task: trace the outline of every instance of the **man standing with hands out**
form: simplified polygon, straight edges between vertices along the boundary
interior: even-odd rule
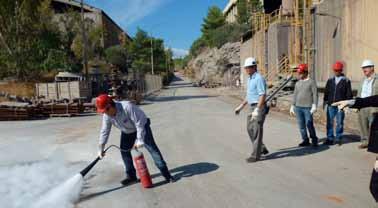
[[[263,77],[257,71],[257,66],[256,59],[252,57],[248,57],[245,61],[244,67],[248,76],[247,93],[245,100],[235,109],[235,113],[238,115],[243,108],[248,104],[249,106],[249,114],[247,118],[247,130],[251,141],[253,146],[253,149],[250,157],[245,160],[250,163],[259,161],[262,154],[267,154],[269,153],[267,149],[263,143],[263,125],[265,120],[266,108],[265,100],[266,98],[266,83]]]
[[[308,68],[307,64],[301,64],[297,67],[297,71],[299,79],[295,86],[293,101],[292,105],[290,109],[290,115],[296,115],[298,124],[300,129],[300,133],[303,141],[298,145],[301,147],[310,146],[309,138],[307,133],[307,129],[310,133],[310,137],[312,140],[312,146],[317,148],[318,144],[318,140],[313,122],[313,115],[317,109],[318,98],[317,87],[315,81],[309,78]]]

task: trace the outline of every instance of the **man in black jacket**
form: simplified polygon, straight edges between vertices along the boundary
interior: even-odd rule
[[[357,98],[354,100],[350,100],[340,101],[333,104],[332,105],[336,107],[337,106],[340,110],[341,111],[346,107],[355,108],[360,109],[368,107],[378,107],[378,95],[374,95],[376,96],[372,96],[364,98]],[[375,113],[374,116],[372,124],[370,129],[370,133],[368,145],[368,151],[374,153],[378,154],[378,113]],[[378,201],[378,157],[377,157],[372,174],[371,180],[370,183],[370,191],[377,203]]]
[[[349,79],[344,76],[343,71],[343,62],[337,61],[333,66],[334,76],[329,79],[326,84],[324,95],[324,100],[323,104],[327,111],[327,140],[322,144],[327,145],[333,145],[334,141],[340,145],[341,145],[342,141],[345,115],[344,111],[339,111],[337,107],[330,105],[333,103],[344,100],[348,100],[353,98],[351,83]],[[334,122],[336,116],[336,136],[334,133]]]

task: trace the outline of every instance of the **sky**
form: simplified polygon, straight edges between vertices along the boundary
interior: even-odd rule
[[[119,25],[130,35],[134,36],[138,27],[146,31],[153,36],[164,40],[166,47],[172,48],[175,56],[177,57],[186,55],[193,41],[201,35],[201,24],[203,23],[203,19],[207,14],[208,8],[215,5],[223,9],[229,0],[85,0],[85,3],[103,10]]]

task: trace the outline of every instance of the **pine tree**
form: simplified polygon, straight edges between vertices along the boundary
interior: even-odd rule
[[[211,38],[211,35],[210,35],[212,31],[224,25],[225,25],[225,17],[224,17],[222,12],[219,7],[213,6],[209,8],[207,17],[205,19],[204,17],[204,22],[202,25],[202,29],[201,29],[205,41],[209,42]]]

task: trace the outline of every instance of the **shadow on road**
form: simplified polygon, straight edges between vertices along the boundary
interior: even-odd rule
[[[200,99],[207,98],[218,97],[216,96],[210,96],[204,95],[200,95],[198,96],[161,96],[147,99],[148,101],[155,102],[163,102],[176,101],[183,100],[196,99]]]
[[[308,147],[293,147],[289,148],[281,149],[278,151],[268,155],[262,160],[270,160],[283,158],[288,157],[297,157],[314,154],[321,152],[322,152],[329,149],[329,146],[318,145],[320,146],[318,148]]]
[[[220,168],[217,164],[205,162],[200,162],[202,163],[198,163],[187,165],[186,165],[172,169],[170,171],[175,179],[178,181],[184,177],[191,177],[196,175],[200,175],[215,171]],[[127,187],[129,186],[124,186],[120,185],[120,186],[99,192],[92,193],[84,196],[81,196],[79,202],[77,203],[83,202],[102,195],[122,189]],[[153,188],[158,187],[168,183],[164,180],[160,182],[158,182],[153,184]],[[162,175],[158,173],[156,174],[151,175],[152,178],[156,178]]]
[[[178,181],[182,179],[182,178],[196,176],[194,175],[199,175],[206,174],[210,172],[216,171],[219,167],[217,164],[205,162],[200,162],[202,163],[197,163],[183,166],[175,168],[170,170],[171,173],[177,182]],[[155,182],[153,187],[157,187],[166,184],[165,180],[157,183],[156,184]],[[157,174],[153,174],[151,177],[153,178],[161,176],[161,175],[162,174],[158,173]]]
[[[86,201],[99,196],[115,191],[128,187],[126,186],[120,185],[120,186],[113,188],[103,191],[90,194],[80,197],[79,201],[78,202],[78,203]]]
[[[330,149],[330,146],[324,145],[321,144],[327,139],[325,138],[319,140],[319,146],[318,148],[306,147],[293,147],[289,148],[281,149],[278,151],[266,156],[264,160],[269,160],[282,158],[287,157],[298,157],[307,155],[314,154]],[[360,136],[355,135],[351,134],[352,135],[344,135],[342,141],[342,145],[346,145],[346,144],[358,142],[360,141]],[[337,147],[338,144],[333,145]]]

